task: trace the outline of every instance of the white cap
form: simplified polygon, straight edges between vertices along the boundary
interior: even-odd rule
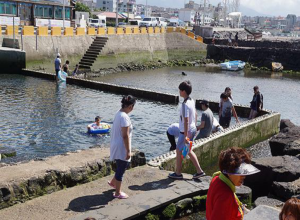
[[[224,170],[223,173],[226,174],[242,176],[252,175],[257,173],[261,171],[252,165],[246,163],[242,163],[234,172],[228,172]]]
[[[57,57],[61,57],[60,53],[57,53]]]

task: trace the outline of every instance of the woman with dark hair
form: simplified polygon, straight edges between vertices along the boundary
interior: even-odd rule
[[[210,187],[208,191],[206,205],[206,216],[207,220],[242,220],[244,215],[244,211],[248,210],[243,205],[239,200],[235,193],[236,189],[234,188],[237,186],[241,186],[246,176],[254,174],[260,172],[258,169],[251,165],[251,157],[249,153],[245,150],[240,148],[229,148],[229,149],[222,151],[219,156],[219,167],[221,171],[214,174]]]
[[[133,109],[137,99],[132,96],[128,95],[129,96],[124,96],[121,102],[122,106],[120,110],[116,113],[114,120],[111,132],[110,151],[110,157],[111,161],[116,161],[116,171],[114,177],[108,184],[116,190],[113,196],[120,199],[127,199],[129,196],[125,193],[121,191],[121,185],[123,176],[131,160],[131,143],[132,131],[133,127],[130,119],[128,115]]]
[[[279,216],[279,220],[299,220],[300,218],[300,200],[296,198],[291,198],[285,203]]]

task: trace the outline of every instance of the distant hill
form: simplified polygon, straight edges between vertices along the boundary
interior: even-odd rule
[[[251,16],[266,16],[270,17],[272,15],[263,14],[256,11],[252,9],[242,5],[240,7],[240,12],[242,12],[242,15]]]

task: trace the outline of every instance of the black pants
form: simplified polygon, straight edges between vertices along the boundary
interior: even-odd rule
[[[229,127],[230,126],[231,118],[232,117],[222,117],[221,115],[219,122],[219,123],[224,129]]]
[[[171,135],[167,132],[167,134],[170,144],[171,144],[170,151],[172,151],[176,149],[176,145],[175,136]]]

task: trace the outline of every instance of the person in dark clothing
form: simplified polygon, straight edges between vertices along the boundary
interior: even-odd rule
[[[168,139],[171,145],[170,150],[171,151],[176,150],[176,141],[175,139],[179,137],[180,130],[179,129],[179,125],[178,123],[174,123],[172,124],[168,127],[167,134]]]
[[[238,31],[235,36],[235,39],[234,46],[236,46],[237,48],[238,44]]]
[[[263,106],[263,97],[261,93],[259,92],[259,88],[260,87],[256,86],[254,88],[253,87],[254,93],[252,101],[250,103],[251,111],[249,116],[249,120],[250,120],[256,117],[261,110],[262,110]]]

